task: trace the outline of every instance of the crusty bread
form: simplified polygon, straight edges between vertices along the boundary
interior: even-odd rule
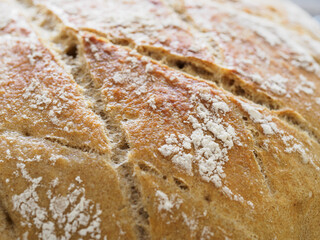
[[[0,1],[0,239],[45,239],[54,240],[89,239],[319,239],[320,231],[320,27],[304,12],[289,2],[276,0],[128,0],[38,0]]]

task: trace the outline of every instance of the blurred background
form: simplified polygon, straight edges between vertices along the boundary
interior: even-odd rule
[[[307,11],[314,16],[320,21],[320,0],[291,0],[294,2],[299,5]]]

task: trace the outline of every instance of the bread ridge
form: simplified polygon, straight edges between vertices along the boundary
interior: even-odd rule
[[[283,119],[278,121],[282,122],[280,123],[287,127],[292,129],[292,126],[294,126],[298,133],[305,136],[310,141],[314,143],[317,141],[319,146],[319,140],[318,136],[314,136],[309,129],[308,126],[303,126],[304,129],[300,129],[300,128],[293,125]],[[148,52],[143,49],[138,49],[140,48],[133,45],[130,45],[124,44],[120,42],[116,43],[116,41],[111,41],[115,44],[121,46],[125,45],[132,48],[133,49],[137,49],[138,52],[143,55],[146,55],[157,60],[159,60],[157,55],[157,50],[150,55]],[[87,31],[78,31],[78,30],[67,27],[65,27],[63,32],[72,38],[77,37]],[[220,83],[220,87],[221,87],[227,91],[230,91],[232,94],[239,95],[248,99],[249,99],[249,103],[253,101],[257,103],[259,101],[255,101],[249,97],[242,93],[237,94]],[[62,53],[58,50],[53,48],[49,40],[43,40],[48,48],[52,50],[57,56]],[[206,79],[198,77],[198,78],[191,77],[192,73],[188,72],[188,70],[186,70],[182,69],[181,72],[185,71],[185,72],[190,74],[189,77],[193,79],[198,79],[201,83],[201,81],[205,82],[209,84],[213,84],[211,82]],[[115,156],[120,155],[115,151],[120,148],[121,148],[120,145],[123,144],[120,140],[120,144],[115,144],[112,149],[111,151],[113,152],[113,156]],[[145,236],[147,240],[148,239],[148,235],[143,231],[149,231],[147,230],[142,230],[139,234],[139,230],[136,231],[138,231],[137,235],[141,240]],[[104,35],[99,33],[94,33],[98,36],[97,38],[107,42],[109,41],[108,37]],[[159,63],[161,67],[162,66],[168,65],[170,70],[173,70],[174,64],[171,65],[160,59]],[[267,108],[271,108],[271,112],[275,115],[277,114],[278,110],[274,110],[273,107],[263,105],[262,109],[268,111]],[[121,138],[125,138],[123,130],[120,130],[119,126],[117,126],[115,132],[121,135]],[[95,96],[97,95],[90,95],[90,93],[88,99],[95,99],[95,101],[99,101],[101,100]],[[170,58],[170,54],[168,53],[160,53],[159,55],[163,54],[166,58],[166,59]],[[114,160],[113,162],[115,167],[113,168],[118,169],[117,165],[119,164],[121,168],[121,162],[120,164]],[[221,76],[219,77],[215,76],[214,79],[219,78],[221,79],[215,81],[222,81],[222,79],[226,76]],[[71,49],[73,43],[75,42],[72,42],[72,44],[66,48],[66,50]],[[100,108],[101,107],[94,106],[93,108],[97,108],[96,112],[98,112]],[[78,46],[78,51],[79,49],[79,42],[75,44]],[[112,118],[107,121],[115,121]],[[111,137],[110,132],[113,132],[109,130],[109,137]],[[122,176],[126,174],[119,174],[123,178],[125,177]],[[156,57],[152,56],[152,54],[156,54]],[[130,148],[125,151],[128,152],[130,151]],[[86,87],[85,83],[82,87]],[[104,118],[100,114],[100,118]],[[124,192],[128,192],[127,188]],[[134,168],[131,165],[130,169]],[[84,53],[78,53],[80,55]],[[116,140],[112,139],[110,140],[114,141]],[[263,167],[261,167],[261,168],[263,172]],[[116,171],[120,172],[120,169]],[[146,214],[148,214],[148,211],[146,211]],[[173,60],[174,58],[176,56],[173,56]],[[80,65],[83,67],[82,65],[83,63]],[[74,77],[76,80],[76,75],[75,77]],[[77,83],[81,85],[79,82]],[[140,225],[136,223],[138,226]],[[183,57],[182,60],[184,60]],[[245,89],[245,87],[242,88]],[[95,105],[95,103],[92,104]],[[145,228],[148,229],[148,227]],[[78,41],[80,40],[75,40]],[[66,60],[61,60],[64,61]],[[280,111],[281,113],[281,108]],[[105,119],[103,120],[106,121]]]
[[[82,30],[92,32],[102,37],[106,37],[115,44],[125,45],[135,49],[143,55],[149,56],[169,66],[185,72],[194,76],[202,78],[216,83],[220,86],[236,95],[242,96],[256,103],[261,104],[273,110],[277,110],[280,117],[304,131],[308,132],[311,138],[315,138],[319,140],[319,133],[312,123],[308,122],[306,118],[310,118],[310,116],[306,116],[302,113],[293,107],[284,102],[288,100],[281,99],[269,92],[264,90],[258,89],[250,83],[238,73],[229,70],[219,63],[221,56],[216,57],[217,63],[213,63],[209,60],[190,56],[184,56],[163,48],[155,47],[151,45],[140,45],[129,39],[119,39],[105,32],[92,28],[83,28]],[[203,34],[201,29],[189,21],[185,22],[185,19],[191,18],[181,11],[176,11],[178,15],[192,32],[197,32],[197,34]],[[39,3],[39,7],[43,9],[44,7]],[[55,14],[48,10],[50,15]],[[170,8],[169,13],[174,12]],[[212,52],[218,51],[222,51],[218,49]],[[182,65],[184,67],[178,67],[178,65]],[[317,103],[313,105],[317,108]],[[296,74],[291,77],[297,77]],[[56,14],[55,17],[60,18]]]

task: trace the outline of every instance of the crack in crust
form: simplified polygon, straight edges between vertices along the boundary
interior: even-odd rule
[[[92,109],[103,121],[112,145],[111,152],[112,155],[111,160],[118,173],[122,187],[123,194],[127,199],[131,206],[132,214],[136,224],[136,235],[138,239],[150,239],[148,213],[141,200],[141,193],[134,177],[134,166],[128,162],[128,154],[130,150],[130,146],[120,125],[114,118],[110,116],[100,95],[100,90],[99,86],[95,86],[87,70],[87,66],[81,58],[81,45],[78,41],[76,34],[76,30],[65,28],[51,40],[54,43],[52,47],[56,54],[70,71],[78,85],[84,89],[84,94],[86,98],[91,104]],[[319,138],[308,125],[304,125],[302,121],[298,121],[294,122],[295,116],[290,119],[282,111],[283,107],[271,96],[262,92],[257,92],[244,83],[235,82],[236,75],[225,74],[217,66],[206,66],[188,57],[178,57],[165,51],[146,46],[137,46],[132,42],[127,41],[123,39],[108,39],[108,37],[98,32],[93,33],[108,40],[115,44],[132,48],[137,50],[140,54],[156,60],[162,64],[213,83],[214,82],[223,89],[235,95],[243,97],[278,113],[282,120],[291,125],[296,125],[298,130],[307,132],[310,138],[316,139],[319,144]],[[268,178],[258,152],[254,150],[254,156],[269,191],[271,195],[274,194],[274,190]],[[177,12],[182,19],[191,27],[195,27],[181,12]],[[65,145],[56,140],[47,138],[47,140],[60,144],[66,147],[76,148],[75,147]],[[177,185],[184,190],[189,188],[186,187],[177,180]],[[93,149],[77,148],[86,152],[93,152]],[[40,26],[42,30],[47,26]],[[94,32],[87,28],[87,32]]]
[[[300,114],[295,111],[284,106],[271,96],[270,95],[260,91],[251,90],[250,86],[245,84],[241,85],[241,84],[235,82],[235,78],[240,78],[235,75],[232,75],[220,73],[220,76],[216,77],[214,71],[210,72],[206,72],[201,69],[205,69],[199,66],[200,70],[198,70],[196,65],[195,70],[193,68],[183,67],[175,67],[180,65],[178,64],[172,64],[171,65],[169,61],[169,66],[183,71],[194,76],[199,77],[206,80],[213,81],[225,90],[230,92],[235,95],[243,97],[250,101],[263,106],[267,108],[276,112],[282,120],[293,126],[298,130],[306,132],[309,136],[311,138],[315,140],[320,144],[320,136],[313,129],[309,122],[303,118]],[[184,8],[182,1],[175,1],[165,0],[167,6],[173,10],[180,18],[183,21],[187,24],[192,28],[200,30],[191,17],[187,15],[185,7]],[[151,56],[152,58],[152,54],[147,54]],[[318,58],[314,60],[319,61]]]
[[[135,231],[138,239],[149,239],[148,230],[148,214],[142,204],[140,197],[140,193],[135,183],[132,175],[133,171],[132,166],[126,164],[128,151],[129,152],[130,148],[119,125],[110,117],[101,98],[99,88],[95,87],[90,76],[90,74],[87,70],[85,62],[82,61],[79,51],[79,43],[73,31],[61,31],[61,35],[56,35],[48,41],[50,31],[54,30],[53,26],[48,25],[49,21],[45,21],[39,24],[39,19],[31,19],[32,26],[37,29],[39,33],[45,33],[42,40],[48,49],[50,49],[60,64],[66,71],[70,73],[78,85],[83,91],[83,95],[96,116],[102,120],[105,126],[105,130],[111,138],[111,163],[115,168],[119,175],[119,179],[122,184],[123,195],[131,205],[132,214],[136,221]],[[91,148],[72,146],[63,142],[58,139],[50,137],[39,137],[35,136],[36,139],[43,139],[57,144],[64,147],[75,149],[85,152],[94,153],[104,156],[104,153],[100,153]],[[19,133],[27,137],[33,135],[26,130]],[[10,223],[10,217],[6,216],[7,222]],[[13,231],[13,225],[9,228]]]
[[[136,222],[135,231],[138,239],[149,239],[148,220],[148,214],[141,201],[141,194],[133,177],[133,167],[128,162],[128,157],[127,156],[130,150],[129,144],[121,127],[110,115],[106,109],[106,103],[102,100],[99,86],[96,86],[93,81],[87,68],[88,68],[82,55],[81,45],[73,32],[70,31],[61,33],[63,34],[55,37],[55,44],[60,44],[65,47],[58,53],[63,62],[70,71],[78,85],[84,89],[84,95],[91,103],[91,108],[102,121],[104,122],[106,131],[110,139],[111,149],[111,161],[119,175],[122,186],[123,195],[131,205],[132,214]]]
[[[104,120],[106,129],[111,142],[111,161],[119,175],[123,195],[127,200],[130,203],[131,213],[135,221],[135,232],[138,239],[147,240],[149,239],[149,229],[148,214],[141,200],[141,194],[133,176],[134,174],[133,166],[128,163],[128,155],[130,151],[130,146],[120,125],[108,112],[106,108],[107,103],[102,100],[99,87],[94,85],[89,73],[86,73],[87,78],[83,78],[82,81],[85,79],[87,92],[90,92],[93,103],[93,110]],[[88,68],[83,61],[79,68],[82,71]],[[78,79],[80,77],[74,77]]]
[[[237,96],[244,97],[250,101],[263,106],[271,110],[278,111],[281,118],[288,124],[294,126],[300,131],[304,131],[313,139],[320,143],[320,137],[301,115],[299,120],[296,112],[290,109],[290,111],[295,113],[294,115],[290,114],[290,119],[284,113],[288,109],[282,103],[269,94],[265,92],[256,89],[249,84],[245,82],[233,72],[226,72],[220,67],[208,62],[204,63],[192,57],[187,57],[170,53],[169,51],[148,45],[138,45],[133,41],[129,39],[123,38],[112,37],[96,30],[88,28],[84,28],[83,31],[90,32],[98,36],[106,39],[117,45],[125,46],[136,50],[141,54],[149,57],[167,66],[191,75],[206,81],[213,82],[225,90]],[[54,17],[50,11],[46,12],[45,13],[42,8],[43,20],[41,24],[41,28],[45,28],[47,25],[51,32],[55,26],[58,29],[65,28],[64,30],[75,37],[78,31],[69,27],[64,26],[61,20],[56,17]],[[164,1],[163,4],[177,14],[183,22],[187,24],[193,31],[201,32],[201,31],[190,17],[185,13],[186,9],[183,7],[175,7]],[[75,46],[66,45],[69,47],[64,46],[64,50],[69,56],[75,53]],[[36,9],[39,7],[30,5]],[[56,24],[52,24],[53,20]]]
[[[265,181],[265,183],[268,189],[270,194],[273,195],[275,192],[271,184],[267,174],[266,173],[264,165],[257,151],[258,150],[255,150],[253,151],[255,160],[257,163],[259,167],[259,169]]]

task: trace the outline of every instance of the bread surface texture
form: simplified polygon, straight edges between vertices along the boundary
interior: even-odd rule
[[[320,239],[320,26],[306,13],[288,1],[244,0],[53,0],[0,0],[0,240],[25,240],[46,239],[50,240],[177,239]]]

